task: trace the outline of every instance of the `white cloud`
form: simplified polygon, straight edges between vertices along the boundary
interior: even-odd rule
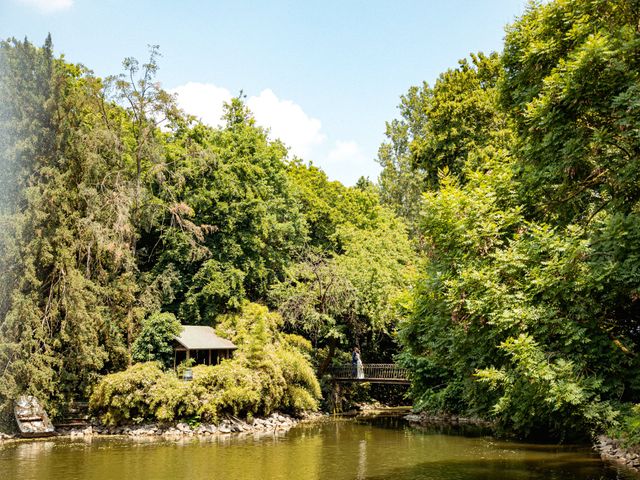
[[[326,137],[321,130],[321,121],[306,114],[300,106],[292,101],[279,99],[271,89],[265,89],[257,96],[252,96],[247,99],[247,105],[254,114],[257,124],[270,129],[270,137],[274,139],[279,138],[288,146],[292,154],[305,158],[310,155],[314,147],[323,143]],[[231,93],[225,88],[208,83],[190,82],[171,90],[177,97],[179,106],[187,112],[197,117],[207,124],[214,126],[221,126],[222,107],[224,102],[228,102],[232,97]]]
[[[372,161],[372,157],[368,156],[357,142],[352,140],[345,141],[337,140],[327,155],[326,160],[318,163],[325,171],[330,178],[334,178],[339,180],[346,185],[354,185],[361,176],[369,177],[370,179],[375,181],[379,172],[379,167]]]
[[[197,117],[203,122],[212,126],[220,126],[224,123],[221,120],[223,112],[223,106],[224,102],[228,102],[232,97],[231,93],[227,89],[210,84],[194,82],[190,82],[169,91],[177,95],[178,105],[188,113]]]
[[[336,141],[334,147],[330,151],[327,157],[330,162],[337,162],[341,163],[347,161],[359,160],[363,158],[363,154],[357,142],[353,141]]]
[[[258,124],[270,130],[270,137],[274,139],[279,138],[290,148],[290,152],[306,161],[311,160],[325,171],[330,179],[336,179],[347,185],[354,185],[360,176],[369,176],[373,181],[377,178],[380,168],[373,160],[374,156],[365,152],[359,143],[353,140],[338,140],[327,146],[327,137],[323,131],[321,121],[308,115],[301,106],[290,100],[282,100],[270,89],[265,89],[258,95],[247,98],[247,105],[253,113]],[[223,103],[231,99],[232,95],[228,89],[208,83],[189,82],[170,91],[176,94],[179,106],[186,111],[212,126],[222,126],[221,120]]]
[[[15,0],[19,3],[35,9],[42,13],[52,13],[58,11],[69,9],[73,6],[74,0]]]
[[[320,120],[308,116],[299,105],[289,100],[280,100],[271,89],[265,89],[259,95],[248,98],[247,105],[253,113],[258,124],[271,129],[271,137],[281,139],[290,149],[293,154],[303,158],[308,157],[311,153],[314,147],[323,143],[327,137],[322,133]]]

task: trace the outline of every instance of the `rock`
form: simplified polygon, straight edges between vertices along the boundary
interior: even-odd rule
[[[232,417],[227,417],[218,424],[202,424],[193,428],[183,421],[173,426],[164,426],[156,424],[135,425],[114,427],[110,427],[99,425],[93,425],[81,430],[77,429],[71,429],[67,431],[60,429],[57,433],[62,434],[66,433],[72,436],[85,436],[101,434],[126,435],[131,437],[154,436],[191,436],[195,435],[206,436],[218,434],[239,433],[261,433],[269,435],[273,431],[285,432],[301,421],[288,415],[275,412],[265,418],[257,418],[249,417],[247,421]],[[305,414],[304,418],[319,418],[325,416],[321,413]],[[6,434],[0,433],[0,441],[7,438]]]
[[[598,436],[594,445],[594,449],[598,451],[602,459],[623,464],[628,467],[638,469],[640,466],[640,455],[635,451],[628,450],[622,447],[617,440],[604,436]]]
[[[178,430],[184,433],[191,432],[191,429],[188,424],[184,423],[178,423],[176,427]]]

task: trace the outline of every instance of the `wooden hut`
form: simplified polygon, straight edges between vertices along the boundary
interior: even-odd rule
[[[191,358],[194,359],[196,364],[213,365],[219,363],[222,359],[231,357],[232,353],[237,347],[230,341],[222,338],[216,335],[214,329],[208,326],[192,326],[184,325],[181,334],[174,341],[174,368],[183,361]]]

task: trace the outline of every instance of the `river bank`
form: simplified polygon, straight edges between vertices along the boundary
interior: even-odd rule
[[[603,461],[616,463],[634,471],[640,473],[640,449],[632,447],[626,449],[619,440],[604,435],[600,435],[593,440],[592,447],[600,456]],[[489,421],[474,417],[465,417],[453,415],[435,415],[423,412],[419,413],[413,413],[403,416],[410,424],[425,427],[430,427],[435,425],[460,426],[472,426],[484,428],[492,428],[496,425]]]
[[[103,436],[154,437],[174,437],[207,436],[237,434],[257,434],[279,432],[285,432],[300,423],[317,421],[329,415],[316,412],[297,417],[286,414],[276,412],[266,417],[259,417],[251,419],[249,421],[230,416],[216,424],[208,423],[191,423],[181,422],[170,424],[151,423],[115,426],[106,426],[94,423],[79,427],[69,427],[57,428],[55,434],[51,438],[69,438]],[[26,440],[18,435],[0,433],[0,444],[13,441]]]
[[[597,437],[593,447],[600,455],[603,460],[617,463],[633,469],[638,472],[640,472],[640,451],[637,447],[625,448],[619,440],[603,435]]]
[[[180,422],[168,424],[151,423],[111,426],[107,426],[94,422],[79,427],[58,427],[51,438],[106,436],[155,437],[208,436],[214,435],[268,433],[276,431],[284,433],[299,423],[317,421],[333,416],[328,412],[315,412],[296,417],[279,412],[275,412],[267,417],[258,417],[248,420],[244,420],[230,415],[217,423],[194,423]],[[412,408],[408,406],[398,407],[389,407],[378,402],[357,404],[356,409],[338,414],[338,416],[352,417],[363,415],[372,415],[389,414],[401,416]],[[17,434],[9,434],[0,432],[0,443],[21,440],[30,440]]]
[[[403,417],[411,424],[415,424],[424,426],[433,424],[438,425],[469,425],[490,428],[495,426],[495,423],[476,417],[466,417],[454,415],[439,415],[429,414],[425,412],[418,413],[411,413]]]
[[[322,415],[319,421],[301,422],[289,430],[274,430],[261,433],[235,433],[208,435],[156,436],[93,435],[85,437],[57,437],[35,441],[15,441],[0,448],[0,472],[3,480],[112,480],[126,478],[151,478],[155,480],[185,480],[195,478],[225,478],[239,480],[285,480],[301,478],[327,478],[338,480],[371,479],[414,480],[418,478],[472,480],[512,480],[516,479],[543,480],[571,479],[576,480],[640,480],[637,476],[624,467],[603,462],[589,447],[546,444],[533,444],[481,435],[466,435],[459,429],[443,429],[436,427],[412,428],[401,416],[383,415],[379,416],[365,415],[352,418]]]

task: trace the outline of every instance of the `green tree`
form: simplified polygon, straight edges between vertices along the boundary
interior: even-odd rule
[[[173,345],[175,338],[181,334],[182,326],[172,313],[154,313],[143,322],[141,330],[132,346],[132,357],[137,362],[141,362],[158,361],[167,368],[173,367]]]
[[[610,208],[630,214],[639,198],[638,175],[638,136],[636,126],[640,117],[638,98],[638,73],[639,67],[637,31],[638,6],[636,1],[573,0],[551,2],[530,7],[523,17],[508,28],[503,57],[505,75],[500,89],[502,102],[517,128],[520,144],[518,154],[522,196],[534,215],[561,219],[565,224],[574,221],[587,222],[602,209]]]
[[[272,282],[283,277],[285,268],[304,239],[305,223],[294,197],[286,170],[286,150],[281,143],[268,141],[266,131],[256,126],[253,117],[241,100],[236,97],[225,109],[226,126],[217,130],[197,123],[183,125],[165,137],[166,158],[148,177],[149,190],[154,193],[155,217],[149,229],[144,233],[140,243],[141,266],[152,279],[162,278],[172,271],[168,284],[173,291],[166,308],[188,323],[212,323],[218,314],[237,309],[243,300],[263,298]]]
[[[633,95],[637,68],[636,11],[633,2],[606,2],[594,0],[565,0],[533,5],[508,31],[504,52],[487,90],[497,123],[475,120],[476,128],[462,128],[455,117],[442,151],[445,159],[461,144],[466,150],[461,163],[438,166],[438,189],[424,193],[420,225],[426,257],[414,293],[412,315],[401,325],[400,336],[406,348],[402,357],[414,372],[414,393],[418,404],[431,410],[463,412],[490,417],[522,435],[553,435],[559,438],[602,430],[614,417],[618,401],[638,401],[637,355],[638,331],[637,285],[638,223],[635,186],[638,176],[633,159],[638,139],[628,126],[635,114]],[[444,118],[451,112],[482,112],[481,94],[444,88],[430,118]],[[430,119],[417,144],[432,146]],[[428,150],[438,159],[438,150]]]
[[[346,187],[337,181],[330,181],[322,170],[312,165],[305,165],[299,161],[294,161],[288,167],[288,175],[291,180],[294,198],[300,203],[304,216],[307,232],[305,240],[306,245],[321,252],[340,252],[343,247],[338,228],[343,225],[353,225],[359,228],[375,228],[378,222],[382,210],[377,192],[370,188],[352,188]]]
[[[101,372],[110,368],[121,368],[127,362],[122,343],[123,328],[138,289],[135,282],[135,264],[130,247],[132,229],[127,219],[130,206],[129,173],[120,156],[117,139],[102,122],[103,112],[98,109],[102,83],[83,68],[53,58],[50,40],[39,50],[25,42],[4,42],[1,47],[4,56],[10,60],[1,80],[3,92],[10,92],[14,103],[6,120],[12,125],[26,125],[24,115],[39,111],[30,127],[15,131],[3,153],[3,159],[20,157],[17,178],[29,179],[19,185],[15,210],[2,217],[2,224],[8,227],[2,238],[2,302],[0,361],[3,365],[0,398],[6,412],[16,394],[27,392],[40,397],[55,415],[58,406],[72,399],[85,396]],[[34,91],[30,82],[16,83],[12,79],[28,73],[35,76],[38,84],[47,86]],[[106,115],[118,116],[122,110],[108,104]]]
[[[318,372],[320,376],[324,373],[340,347],[350,347],[363,341],[368,341],[368,358],[381,356],[389,358],[391,353],[378,350],[375,346],[382,340],[393,336],[399,316],[396,306],[412,279],[413,266],[413,251],[404,226],[391,212],[380,209],[377,227],[366,229],[346,224],[337,228],[337,235],[343,246],[341,254],[325,255],[309,250],[301,261],[290,268],[288,277],[282,282],[275,284],[271,293],[271,302],[278,307],[280,312],[293,330],[310,338],[316,349],[324,349],[317,360],[319,365]]]
[[[346,344],[348,332],[356,334],[362,328],[358,321],[356,310],[357,293],[355,288],[337,264],[332,258],[309,252],[303,260],[292,267],[285,281],[274,285],[271,295],[271,302],[279,306],[279,311],[294,330],[311,339],[314,349],[327,348],[327,354],[319,361],[318,376],[322,376],[336,353],[336,348],[342,344]]]

